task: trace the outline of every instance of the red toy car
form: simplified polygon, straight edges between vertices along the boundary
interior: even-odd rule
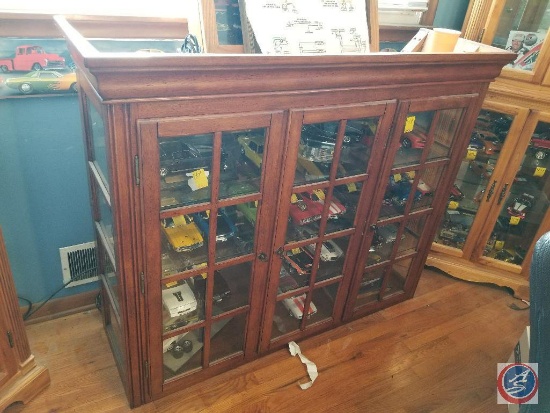
[[[401,140],[401,144],[403,148],[407,149],[412,148],[416,149],[420,149],[424,148],[427,140],[427,136],[424,132],[417,130],[413,130],[402,135]]]
[[[319,189],[311,191],[305,192],[300,194],[303,198],[315,203],[321,206],[321,212],[325,201],[325,192]],[[337,218],[346,212],[346,207],[337,199],[333,196],[330,204],[329,211],[329,218]]]
[[[293,194],[291,198],[290,212],[290,216],[294,224],[299,225],[303,225],[321,219],[321,216],[323,208],[322,204],[316,202],[312,200],[308,197],[304,197],[303,194]]]

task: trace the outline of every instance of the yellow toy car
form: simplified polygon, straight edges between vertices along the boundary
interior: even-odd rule
[[[191,217],[187,215],[179,215],[161,220],[161,226],[172,248],[178,252],[187,252],[198,248],[202,246],[204,242],[203,238],[197,226]]]
[[[261,168],[263,158],[264,144],[264,136],[241,136],[237,138],[239,143],[242,147],[242,152],[245,158],[249,159],[256,167]]]

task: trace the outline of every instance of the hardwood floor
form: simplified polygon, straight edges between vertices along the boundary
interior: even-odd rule
[[[496,383],[497,363],[506,362],[515,344],[529,321],[529,311],[512,310],[509,305],[525,306],[503,289],[456,280],[434,271],[425,270],[413,299],[298,343],[304,355],[317,364],[320,376],[310,389],[303,391],[297,385],[307,381],[305,367],[285,349],[149,404],[130,410],[96,309],[27,327],[31,348],[38,362],[50,369],[51,386],[25,406],[17,405],[10,407],[5,413],[101,412],[170,413],[193,412],[382,412],[386,413],[435,412],[444,413],[507,412],[507,406],[496,404]]]

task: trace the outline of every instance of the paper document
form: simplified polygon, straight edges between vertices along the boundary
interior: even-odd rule
[[[365,1],[355,0],[312,0],[308,1],[288,0],[247,0],[246,5],[246,13],[258,44],[263,54],[279,54],[296,55],[319,54],[360,54],[369,52],[369,43]]]

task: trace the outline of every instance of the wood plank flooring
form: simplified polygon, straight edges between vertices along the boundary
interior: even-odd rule
[[[156,413],[218,412],[291,412],[477,413],[507,413],[507,406],[496,404],[496,381],[497,363],[506,362],[515,344],[529,321],[529,311],[512,310],[509,305],[525,306],[503,289],[456,280],[426,268],[413,299],[298,343],[304,355],[317,364],[320,376],[310,389],[303,391],[297,385],[307,381],[305,367],[285,349],[144,406],[130,410],[101,323],[99,312],[94,310],[27,326],[31,349],[38,362],[50,368],[51,386],[25,406],[13,405],[5,413],[115,412]]]

